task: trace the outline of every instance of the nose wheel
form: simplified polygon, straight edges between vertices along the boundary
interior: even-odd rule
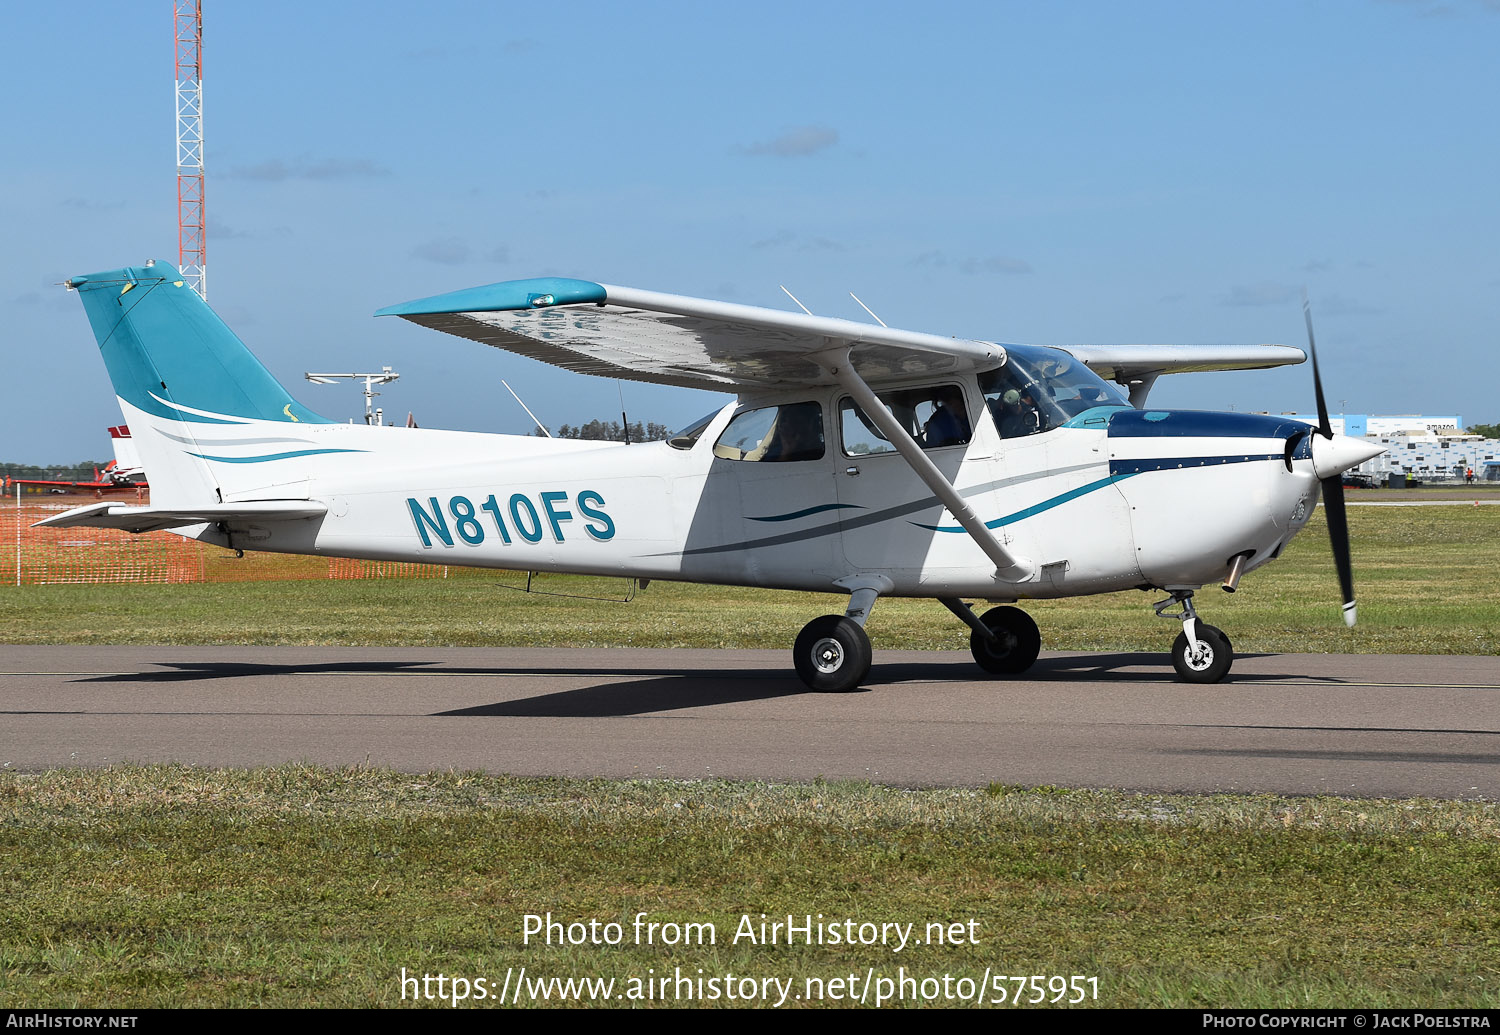
[[[1177,591],[1169,598],[1154,605],[1155,613],[1161,617],[1180,619],[1184,631],[1178,635],[1172,647],[1173,665],[1180,678],[1187,682],[1200,683],[1217,683],[1229,672],[1233,659],[1233,648],[1228,636],[1219,629],[1199,620],[1192,602],[1192,591]],[[1181,610],[1175,613],[1165,610],[1174,603],[1181,604]]]
[[[1197,650],[1192,648],[1185,633],[1180,633],[1173,644],[1172,653],[1174,667],[1183,681],[1201,683],[1215,683],[1228,673],[1233,659],[1232,648],[1227,637],[1215,627],[1200,623],[1197,628]]]

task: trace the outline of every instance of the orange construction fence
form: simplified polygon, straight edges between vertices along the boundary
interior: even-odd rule
[[[56,529],[32,527],[36,522],[87,502],[95,502],[94,497],[11,496],[0,507],[0,585],[87,583],[176,583],[385,578],[442,578],[479,571],[445,566],[247,552],[241,559],[231,551],[166,532],[135,534],[117,530],[82,528]],[[134,505],[136,499],[121,499]]]

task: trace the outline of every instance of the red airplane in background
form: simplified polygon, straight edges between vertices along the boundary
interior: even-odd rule
[[[60,493],[93,491],[98,497],[104,494],[135,491],[139,496],[149,487],[128,427],[123,425],[108,428],[116,457],[102,471],[96,467],[93,481],[40,480],[4,477],[4,489],[9,492],[14,486],[44,488]]]

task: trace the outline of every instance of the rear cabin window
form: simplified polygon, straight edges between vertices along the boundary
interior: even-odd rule
[[[925,449],[968,444],[972,431],[961,388],[957,384],[942,385],[880,393],[878,398],[913,439]],[[896,452],[895,448],[869,417],[851,398],[844,397],[840,404],[840,428],[844,452],[851,457]]]

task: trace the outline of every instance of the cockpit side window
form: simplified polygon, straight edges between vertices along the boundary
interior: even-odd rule
[[[821,459],[825,453],[823,422],[820,403],[803,402],[778,406],[764,407],[739,413],[724,430],[713,449],[716,457],[732,460],[770,462],[795,462]]]

